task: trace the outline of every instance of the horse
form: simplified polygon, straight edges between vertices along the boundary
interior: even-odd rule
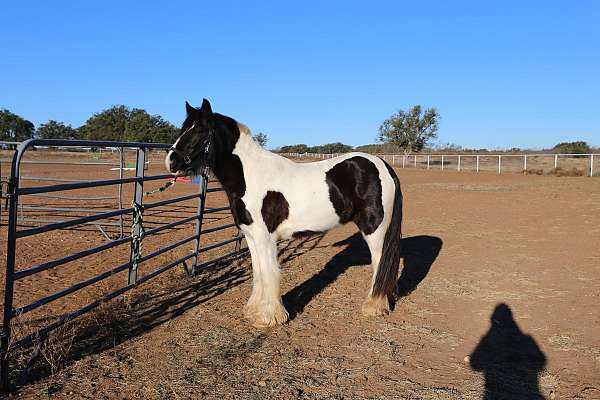
[[[248,127],[227,116],[213,112],[209,101],[204,99],[200,108],[193,107],[186,100],[186,115],[179,136],[168,151],[165,160],[166,168],[175,175],[206,174],[210,169],[226,192],[235,224],[245,236],[250,253],[252,266],[252,290],[244,309],[244,317],[257,328],[270,327],[287,322],[289,315],[282,302],[280,291],[280,267],[277,257],[277,241],[308,232],[325,232],[342,224],[354,222],[362,234],[371,252],[372,277],[367,297],[362,306],[364,316],[383,316],[390,312],[389,301],[395,290],[401,254],[402,194],[398,177],[394,171],[384,160],[372,155],[356,152],[317,162],[297,163],[265,149],[255,141]]]

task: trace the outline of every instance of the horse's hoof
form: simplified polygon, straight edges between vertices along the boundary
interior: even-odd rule
[[[370,298],[365,301],[362,306],[362,313],[364,316],[371,317],[383,316],[388,315],[390,311],[389,307],[389,303],[387,297],[385,296],[380,298]]]
[[[256,311],[249,319],[252,321],[252,325],[256,328],[267,328],[282,324],[288,321],[289,315],[286,309],[280,304],[275,305],[270,305],[264,306]]]
[[[255,304],[245,304],[243,308],[243,315],[245,319],[252,321],[257,313],[257,305]]]

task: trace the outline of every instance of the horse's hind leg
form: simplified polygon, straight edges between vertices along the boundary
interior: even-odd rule
[[[376,316],[387,315],[389,312],[389,303],[387,295],[382,295],[374,296],[373,292],[377,273],[379,268],[382,254],[385,235],[387,227],[381,224],[374,232],[368,235],[362,234],[370,250],[372,267],[373,271],[371,283],[367,298],[363,304],[362,309],[363,316]]]

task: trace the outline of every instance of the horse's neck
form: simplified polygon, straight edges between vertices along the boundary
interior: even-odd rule
[[[271,164],[281,157],[264,149],[254,140],[249,132],[242,132],[239,138],[232,153],[216,165],[214,173],[230,196],[235,197],[241,197],[245,191],[246,180],[248,175],[260,170],[263,171],[266,166]]]
[[[276,155],[266,150],[261,146],[254,140],[249,132],[245,133],[242,133],[239,138],[234,149],[233,154],[237,155],[240,159],[244,160],[244,163],[265,162],[269,159],[273,159],[273,157],[277,157]]]

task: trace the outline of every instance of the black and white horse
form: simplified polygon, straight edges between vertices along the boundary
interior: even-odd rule
[[[253,138],[248,128],[229,117],[212,112],[210,104],[205,98],[199,110],[186,103],[187,117],[182,125],[181,134],[167,154],[165,164],[171,172],[179,174],[199,174],[210,168],[221,183],[227,194],[235,223],[245,235],[251,255],[253,274],[253,285],[250,297],[244,309],[244,315],[258,328],[284,323],[289,317],[282,303],[280,291],[280,268],[277,258],[277,240],[291,238],[296,234],[308,231],[324,232],[336,226],[352,221],[358,226],[371,252],[373,274],[367,298],[362,307],[363,314],[370,316],[387,314],[389,310],[388,298],[395,288],[399,268],[402,210],[402,197],[399,180],[392,168],[380,158],[365,153],[350,153],[323,161],[308,163],[297,163],[263,149]]]

